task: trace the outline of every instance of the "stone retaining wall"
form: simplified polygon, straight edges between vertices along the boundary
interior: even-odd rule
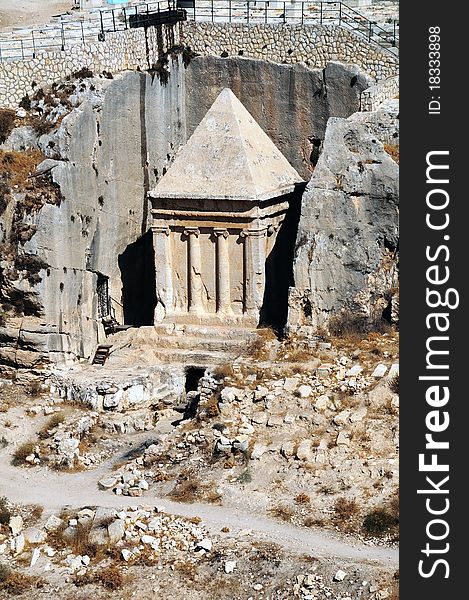
[[[185,44],[201,55],[222,56],[238,55],[280,63],[295,63],[302,62],[313,68],[323,68],[331,60],[357,64],[377,81],[398,74],[398,59],[378,46],[358,37],[347,29],[334,25],[275,25],[186,22],[179,26],[164,26],[160,28],[134,29],[106,34],[105,41],[71,45],[63,52],[57,51],[40,53],[35,59],[5,62],[0,64],[0,106],[15,108],[24,95],[34,93],[34,89],[64,78],[84,67],[88,67],[95,73],[109,72],[116,73],[126,70],[147,69],[157,61],[160,52],[175,44]]]
[[[372,43],[366,41],[347,29],[336,25],[242,24],[186,22],[183,29],[183,42],[199,54],[220,56],[225,55],[238,55],[281,63],[294,63],[303,62],[313,68],[323,68],[328,62],[333,61],[356,64],[377,81],[398,74],[398,59],[389,52]]]
[[[362,92],[361,97],[360,107],[362,111],[375,111],[384,100],[395,98],[399,95],[399,76],[392,76],[381,81]]]

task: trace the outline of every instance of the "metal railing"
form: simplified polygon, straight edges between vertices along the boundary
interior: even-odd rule
[[[104,40],[107,33],[128,30],[131,26],[131,15],[143,15],[161,11],[175,10],[180,4],[185,6],[188,20],[200,22],[257,24],[336,24],[355,32],[359,36],[377,44],[384,49],[396,54],[398,49],[399,27],[398,21],[391,22],[386,29],[365,17],[354,9],[341,2],[334,2],[258,0],[198,0],[177,3],[177,0],[159,0],[134,6],[92,11],[86,14],[77,15],[76,18],[64,17],[41,28],[16,31],[0,35],[0,61],[30,59],[45,51],[60,51],[64,52],[74,44],[83,44]]]

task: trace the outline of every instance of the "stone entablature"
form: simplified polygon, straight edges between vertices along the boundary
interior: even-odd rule
[[[169,170],[150,194],[152,206],[157,305],[155,311],[155,323],[178,323],[216,325],[238,325],[252,328],[258,325],[265,292],[265,262],[274,246],[277,234],[289,205],[289,196],[302,181],[300,177],[231,91],[224,88]]]

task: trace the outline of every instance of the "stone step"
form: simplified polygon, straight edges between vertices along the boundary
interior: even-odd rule
[[[175,348],[157,348],[154,353],[156,358],[165,364],[169,363],[194,366],[203,368],[212,367],[225,364],[237,357],[237,353],[231,353],[226,351],[194,350]]]
[[[193,335],[186,335],[182,336],[174,335],[159,335],[157,342],[158,347],[176,349],[176,348],[189,350],[197,348],[198,350],[221,351],[235,352],[241,350],[246,344],[247,340],[242,338],[238,339],[233,339],[218,337],[201,337]]]
[[[158,335],[168,335],[175,336],[180,335],[196,337],[201,337],[236,340],[245,340],[254,335],[263,331],[262,329],[250,328],[243,326],[220,325],[178,324],[168,323],[170,324],[158,324],[153,327]]]

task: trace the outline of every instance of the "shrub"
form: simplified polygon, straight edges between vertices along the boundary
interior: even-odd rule
[[[34,505],[29,516],[29,520],[34,523],[38,521],[41,517],[44,511],[44,507],[40,505]]]
[[[27,442],[20,445],[15,451],[13,455],[13,462],[12,460],[13,465],[17,466],[25,463],[26,459],[29,455],[34,454],[35,444],[32,442]]]
[[[362,339],[367,336],[370,332],[385,333],[389,332],[390,328],[389,323],[379,316],[374,318],[364,316],[355,314],[350,311],[345,311],[334,314],[329,321],[328,326],[331,335],[340,338],[348,338],[352,340]]]
[[[37,380],[32,380],[34,381],[31,381],[27,390],[27,394],[33,397],[38,397],[41,393],[41,382]]]
[[[298,504],[308,504],[310,501],[310,497],[306,493],[302,492],[295,497],[295,502]]]
[[[50,132],[54,128],[54,124],[49,121],[47,121],[44,117],[40,116],[36,116],[31,119],[30,124],[31,126],[39,136],[45,135]]]
[[[31,110],[31,100],[28,94],[26,94],[22,99],[19,104],[19,107],[22,108],[27,111]]]
[[[364,517],[362,528],[363,527],[364,531],[370,535],[381,537],[394,531],[399,523],[397,517],[384,509],[375,509]]]
[[[359,508],[357,502],[354,500],[348,500],[342,497],[337,499],[334,505],[334,514],[332,519],[335,524],[342,529],[348,532],[352,531],[359,512]]]
[[[79,70],[75,72],[73,72],[71,77],[76,79],[93,78],[94,74],[88,67],[84,67]]]
[[[393,393],[394,392],[395,394],[399,394],[399,374],[396,374],[389,383],[389,387]]]
[[[270,509],[269,512],[275,517],[282,520],[287,522],[291,522],[293,515],[293,510],[289,507],[285,505],[279,505]]]
[[[10,511],[8,507],[8,499],[4,496],[0,498],[0,525],[8,524],[10,519],[11,515]]]
[[[8,109],[0,109],[0,143],[4,143],[9,136],[14,126],[15,117],[16,117],[15,111]]]

